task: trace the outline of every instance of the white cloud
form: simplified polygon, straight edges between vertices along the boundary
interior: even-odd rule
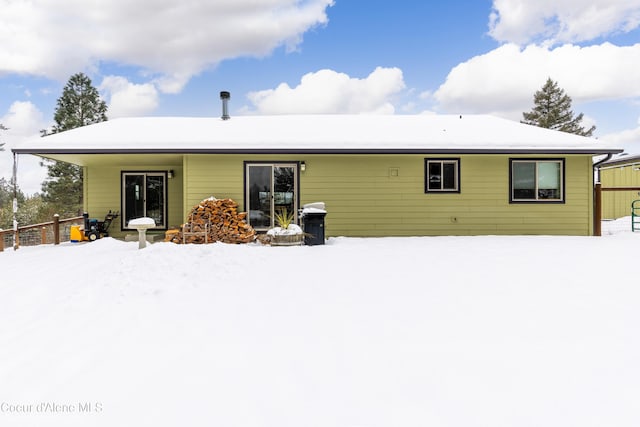
[[[259,114],[321,114],[364,113],[393,114],[395,109],[392,103],[393,98],[405,88],[402,71],[397,68],[386,68],[378,67],[370,75],[363,79],[354,78],[342,73],[326,69],[304,75],[301,80],[299,85],[293,88],[285,83],[280,84],[277,88],[249,93],[248,97],[255,107],[255,112]]]
[[[640,127],[636,128],[610,134],[604,135],[601,139],[614,144],[620,144],[624,146],[633,145],[640,145]],[[638,147],[637,152],[640,153],[640,147]]]
[[[136,84],[129,82],[126,78],[119,76],[107,76],[103,80],[99,87],[100,92],[106,93],[106,97],[108,104],[108,117],[111,118],[137,116],[144,116],[156,109],[159,103],[158,96],[158,92],[155,86],[151,83],[141,84]]]
[[[638,127],[604,135],[601,139],[609,143],[616,144],[624,148],[626,152],[632,155],[640,155],[640,118],[638,121]]]
[[[552,44],[592,40],[598,37],[618,32],[628,32],[640,27],[640,0],[493,0],[493,11],[490,18],[490,29],[489,34],[498,41],[522,44],[544,41]]]
[[[10,129],[6,132],[6,136],[15,138],[19,137],[30,136],[38,133],[40,129],[44,128],[43,113],[31,102],[16,101],[10,106],[8,111],[0,120],[0,122]]]
[[[0,142],[4,143],[4,151],[0,151],[0,176],[10,179],[12,173],[13,159],[11,150],[25,140],[39,137],[40,130],[46,128],[48,124],[44,121],[42,112],[31,102],[16,101],[9,108],[6,114],[0,117],[0,122],[9,129],[0,133]],[[46,176],[46,169],[40,167],[40,159],[32,156],[19,156],[18,184],[23,193],[32,194],[40,191],[42,181]]]
[[[326,10],[334,0],[219,0],[215,1],[185,0],[179,2],[164,0],[150,0],[142,2],[132,2],[128,0],[94,1],[89,4],[76,0],[3,1],[0,19],[0,73],[16,73],[38,75],[63,80],[77,71],[90,69],[100,62],[110,62],[139,66],[160,77],[161,81],[171,83],[161,85],[160,89],[175,93],[195,74],[226,59],[241,56],[264,56],[282,44],[291,50],[296,48],[306,30],[327,23]]]
[[[522,111],[527,111],[533,106],[533,93],[540,89],[548,77],[556,81],[572,99],[574,104],[599,99],[619,99],[640,96],[640,81],[631,70],[640,68],[640,45],[621,47],[606,43],[588,47],[566,45],[552,49],[545,47],[531,45],[523,49],[513,44],[506,44],[486,54],[475,57],[453,68],[446,80],[434,94],[439,110],[451,113],[480,113],[495,114],[520,120]]]

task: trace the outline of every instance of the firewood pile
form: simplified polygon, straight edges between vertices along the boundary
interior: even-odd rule
[[[188,222],[182,225],[181,229],[174,229],[166,231],[165,241],[177,243],[197,243],[197,244],[218,242],[229,243],[248,243],[254,241],[256,237],[256,231],[246,222],[247,212],[237,212],[238,203],[231,199],[216,199],[212,197],[204,200],[192,208],[188,216]]]

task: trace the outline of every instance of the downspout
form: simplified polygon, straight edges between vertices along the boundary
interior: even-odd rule
[[[608,153],[606,157],[603,159],[593,164],[594,171],[596,174],[595,184],[600,182],[600,170],[599,166],[604,163],[608,161],[613,157],[613,153]]]

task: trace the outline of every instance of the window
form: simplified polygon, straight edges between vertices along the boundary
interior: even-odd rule
[[[510,159],[510,185],[511,189],[510,202],[564,202],[564,159],[526,160]]]
[[[142,217],[149,217],[154,219],[158,229],[167,229],[166,212],[167,205],[166,200],[166,172],[122,172],[122,213],[123,229],[129,229],[128,224],[130,220]]]
[[[460,192],[460,173],[459,169],[460,159],[425,159],[425,192]]]

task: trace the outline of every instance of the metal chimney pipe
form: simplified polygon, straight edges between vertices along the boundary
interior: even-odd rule
[[[221,91],[220,94],[220,98],[222,101],[222,117],[221,115],[222,120],[226,120],[230,119],[230,116],[228,110],[228,101],[230,98],[230,92],[226,91]]]

